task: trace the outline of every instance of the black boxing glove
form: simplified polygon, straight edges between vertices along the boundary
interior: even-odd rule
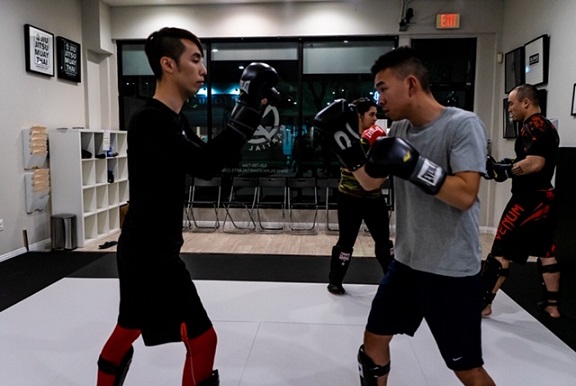
[[[380,137],[374,143],[368,152],[365,169],[366,173],[372,177],[377,178],[385,177],[391,174],[403,179],[408,180],[419,187],[427,194],[436,195],[440,190],[446,178],[446,174],[442,168],[430,160],[420,155],[419,152],[406,141],[400,138],[394,137]]]
[[[232,112],[227,126],[239,133],[245,141],[249,140],[260,123],[263,111],[262,106],[262,100],[265,92],[276,97],[278,93],[275,88],[279,80],[278,74],[274,68],[265,63],[258,63],[254,62],[247,66],[242,73],[240,80],[240,94],[238,102]]]
[[[493,179],[497,182],[503,182],[507,179],[513,177],[512,170],[512,166],[514,161],[511,159],[504,159],[499,162],[495,161],[495,160],[492,156],[488,156],[486,163],[486,173],[483,177],[488,180]]]
[[[482,177],[487,180],[491,180],[494,179],[494,173],[492,167],[492,165],[496,163],[496,160],[490,155],[487,156],[486,165],[486,173],[483,174]]]
[[[324,144],[334,152],[340,163],[344,167],[352,171],[357,169],[364,165],[366,159],[366,155],[360,141],[359,126],[359,119],[355,105],[350,104],[344,99],[338,99],[316,114],[313,123],[321,137]]]
[[[262,97],[268,102],[266,103],[272,106],[277,106],[279,103],[281,99],[280,97],[280,93],[274,88],[269,88],[271,89],[265,89],[264,88]]]

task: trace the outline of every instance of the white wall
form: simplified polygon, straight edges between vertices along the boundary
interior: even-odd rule
[[[112,32],[112,39],[142,39],[155,30],[165,26],[173,26],[189,29],[201,37],[230,37],[338,35],[390,35],[437,34],[435,27],[435,15],[439,12],[462,12],[462,28],[449,34],[454,35],[500,32],[502,24],[501,11],[503,7],[503,0],[450,0],[441,2],[426,0],[414,0],[409,4],[414,10],[415,15],[407,32],[398,32],[401,10],[401,0],[357,0],[314,3],[278,3],[261,5],[255,4],[136,7],[114,7],[111,12]]]
[[[81,8],[79,0],[1,0],[0,24],[2,33],[0,41],[0,51],[3,57],[0,75],[1,90],[0,95],[0,218],[4,220],[4,231],[0,232],[0,260],[24,252],[22,230],[27,230],[30,244],[34,247],[49,239],[49,212],[26,213],[22,141],[21,135],[22,130],[36,124],[50,128],[80,126],[84,125],[84,82],[79,84],[60,80],[55,76],[50,78],[25,72],[24,24],[28,23],[54,34],[54,38],[59,35],[82,44]]]

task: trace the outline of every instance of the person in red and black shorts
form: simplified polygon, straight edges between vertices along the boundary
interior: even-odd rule
[[[491,251],[484,263],[482,275],[485,289],[482,316],[489,316],[492,312],[491,302],[509,274],[510,262],[525,264],[529,256],[538,256],[537,264],[543,283],[543,301],[539,303],[540,309],[553,318],[560,318],[558,307],[560,296],[559,286],[560,274],[556,257],[556,247],[554,239],[554,231],[556,220],[555,191],[551,182],[557,162],[559,138],[556,128],[541,112],[536,88],[528,83],[516,87],[508,96],[509,112],[514,120],[524,122],[515,144],[516,159],[512,160],[506,159],[498,162],[488,157],[486,178],[502,182],[508,178],[512,179],[512,196],[501,217]]]

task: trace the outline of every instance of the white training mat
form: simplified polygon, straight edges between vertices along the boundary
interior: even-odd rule
[[[365,323],[376,285],[346,285],[347,295],[339,297],[327,293],[325,284],[304,283],[218,281],[197,281],[196,285],[218,333],[218,345],[215,368],[219,368],[222,386],[344,386],[359,385],[356,356],[362,337]],[[118,279],[87,279],[65,278],[0,313],[0,386],[82,386],[96,384],[96,362],[101,348],[115,324],[118,305]],[[495,299],[493,316],[483,321],[483,345],[486,368],[498,385],[546,386],[576,386],[576,353],[502,292]],[[398,336],[392,340],[392,368],[388,384],[392,386],[456,386],[461,384],[451,371],[446,368],[425,322],[414,337]],[[135,355],[124,386],[169,386],[180,385],[185,350],[182,344],[170,344],[146,348],[139,339],[135,344]]]

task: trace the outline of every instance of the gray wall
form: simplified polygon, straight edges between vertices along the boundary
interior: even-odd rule
[[[531,1],[528,8],[523,0],[415,0],[410,3],[415,15],[407,32],[398,32],[401,9],[401,1],[363,0],[314,3],[171,6],[111,8],[97,0],[1,0],[0,22],[3,32],[0,48],[6,58],[0,75],[3,85],[0,95],[0,129],[3,133],[0,143],[0,218],[4,220],[5,231],[0,232],[0,261],[23,252],[22,230],[27,229],[32,249],[44,249],[48,243],[50,211],[27,214],[25,206],[21,136],[22,129],[38,124],[54,127],[84,126],[93,129],[118,129],[117,80],[114,39],[142,39],[154,30],[169,25],[190,29],[201,37],[347,35],[400,35],[400,44],[409,44],[411,38],[474,37],[478,38],[475,110],[484,121],[496,158],[512,155],[512,141],[502,139],[503,64],[496,63],[497,54],[523,44],[543,33],[551,35],[550,81],[547,87],[549,116],[559,117],[562,146],[575,146],[576,134],[572,132],[574,121],[570,114],[572,84],[576,82],[575,70],[571,67],[575,54],[568,49],[574,30],[570,16],[576,14],[576,5],[571,0]],[[23,26],[26,22],[83,44],[83,81],[78,84],[27,74],[24,69],[24,49]],[[491,232],[509,195],[509,186],[485,182],[482,186],[481,197],[483,205],[482,228]],[[436,31],[435,15],[440,12],[460,12],[462,29],[454,31]]]

